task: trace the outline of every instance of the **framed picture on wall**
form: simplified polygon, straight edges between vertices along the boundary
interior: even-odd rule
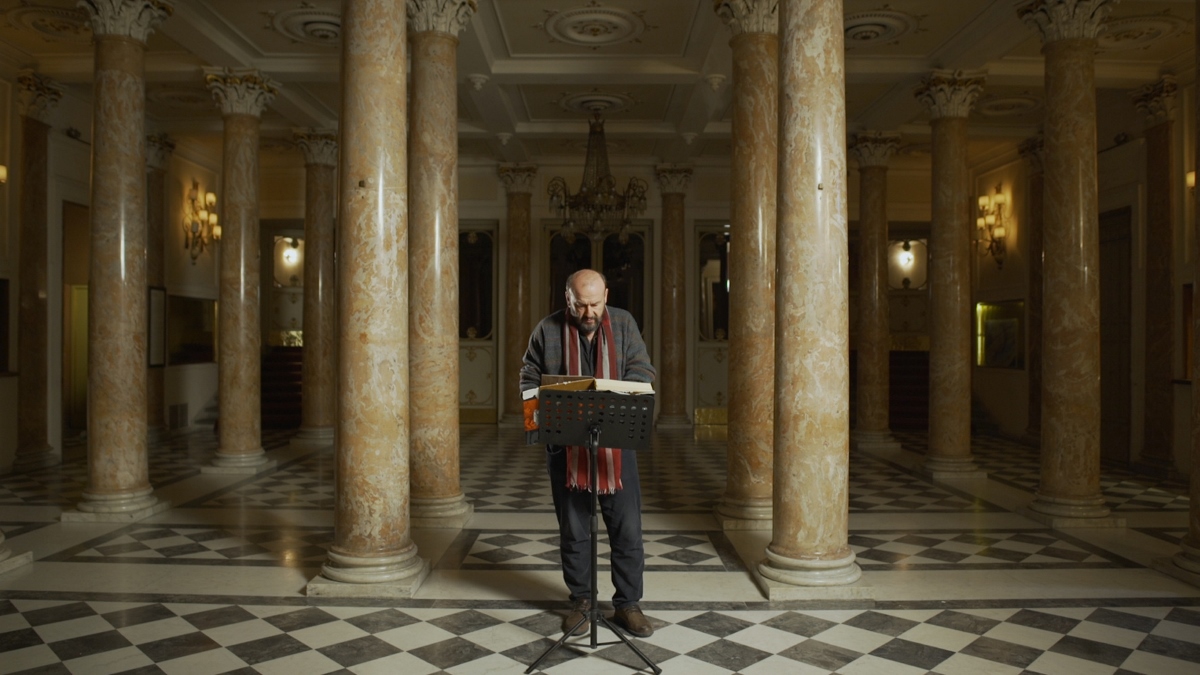
[[[150,287],[148,298],[148,339],[147,344],[148,366],[153,367],[161,367],[166,365],[166,289],[162,287]]]

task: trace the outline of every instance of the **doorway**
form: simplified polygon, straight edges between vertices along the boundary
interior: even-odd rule
[[[1100,252],[1101,396],[1101,459],[1127,463],[1130,458],[1131,436],[1131,289],[1131,238],[1132,210],[1129,206],[1101,213],[1099,218]]]
[[[566,279],[577,270],[588,268],[598,270],[605,275],[609,290],[608,304],[625,310],[632,314],[646,342],[650,343],[649,317],[650,291],[648,282],[651,272],[647,264],[650,246],[647,228],[643,226],[630,229],[624,236],[614,233],[595,239],[580,234],[570,241],[557,231],[549,235],[549,275],[545,307],[548,313],[566,308],[565,289]]]
[[[77,438],[86,431],[87,423],[88,323],[88,287],[90,260],[90,207],[70,202],[63,202],[63,279],[63,356],[62,383],[63,439]]]

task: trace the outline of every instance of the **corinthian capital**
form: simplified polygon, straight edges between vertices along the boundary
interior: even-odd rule
[[[505,187],[508,194],[532,194],[537,169],[536,165],[524,164],[501,164],[498,169],[499,176]]]
[[[1045,43],[1066,39],[1095,39],[1103,29],[1103,22],[1111,10],[1113,0],[1035,0],[1018,8],[1018,14],[1022,21],[1039,29]]]
[[[48,124],[51,111],[61,98],[64,91],[59,83],[46,76],[30,70],[22,70],[17,76],[19,106],[21,115],[43,122]]]
[[[406,7],[409,31],[414,32],[437,31],[457,35],[469,22],[472,16],[477,10],[477,0],[406,0]]]
[[[144,43],[154,28],[173,14],[173,7],[170,3],[159,0],[79,0],[76,5],[88,11],[94,36],[128,37]]]
[[[294,140],[305,156],[306,164],[326,165],[336,167],[338,156],[338,143],[336,134],[331,131],[323,131],[308,129],[297,129],[292,132]]]
[[[915,93],[917,99],[927,108],[933,119],[953,117],[967,117],[979,94],[985,81],[985,73],[979,71],[969,72],[963,71],[935,70],[931,75],[923,78],[922,84]]]
[[[656,170],[656,175],[662,194],[679,193],[685,193],[693,173],[693,167],[680,165],[657,165]]]
[[[720,19],[728,25],[734,35],[745,33],[763,33],[776,34],[778,30],[778,0],[714,0],[714,9]]]
[[[1162,75],[1156,82],[1141,87],[1130,93],[1137,110],[1145,115],[1147,127],[1154,126],[1160,123],[1174,119],[1175,107],[1175,96],[1178,89],[1176,78],[1172,75]]]
[[[899,145],[900,133],[890,132],[868,131],[853,135],[848,146],[849,154],[855,158],[860,168],[869,167],[887,167],[890,158]]]
[[[206,67],[204,70],[206,83],[219,107],[224,115],[246,114],[258,117],[278,92],[276,83],[261,74],[257,69],[241,68],[237,69]]]

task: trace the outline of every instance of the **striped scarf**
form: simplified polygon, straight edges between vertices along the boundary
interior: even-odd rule
[[[609,315],[606,310],[601,319],[601,324],[595,335],[595,378],[619,380],[616,351]],[[598,451],[598,484],[601,494],[611,494],[622,488],[621,479],[621,453],[619,449],[600,447]],[[589,453],[587,448],[579,446],[567,446],[567,488],[589,490]],[[564,324],[563,345],[566,375],[582,375],[579,331],[569,318]]]

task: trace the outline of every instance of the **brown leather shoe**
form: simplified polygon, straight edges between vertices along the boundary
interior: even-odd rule
[[[615,610],[613,621],[626,632],[637,637],[645,638],[651,636],[654,632],[652,625],[636,603]]]
[[[571,610],[564,619],[562,625],[562,631],[566,633],[576,626],[573,635],[582,635],[587,633],[590,629],[590,622],[588,615],[592,607],[591,602],[589,598],[579,598],[573,602]]]

